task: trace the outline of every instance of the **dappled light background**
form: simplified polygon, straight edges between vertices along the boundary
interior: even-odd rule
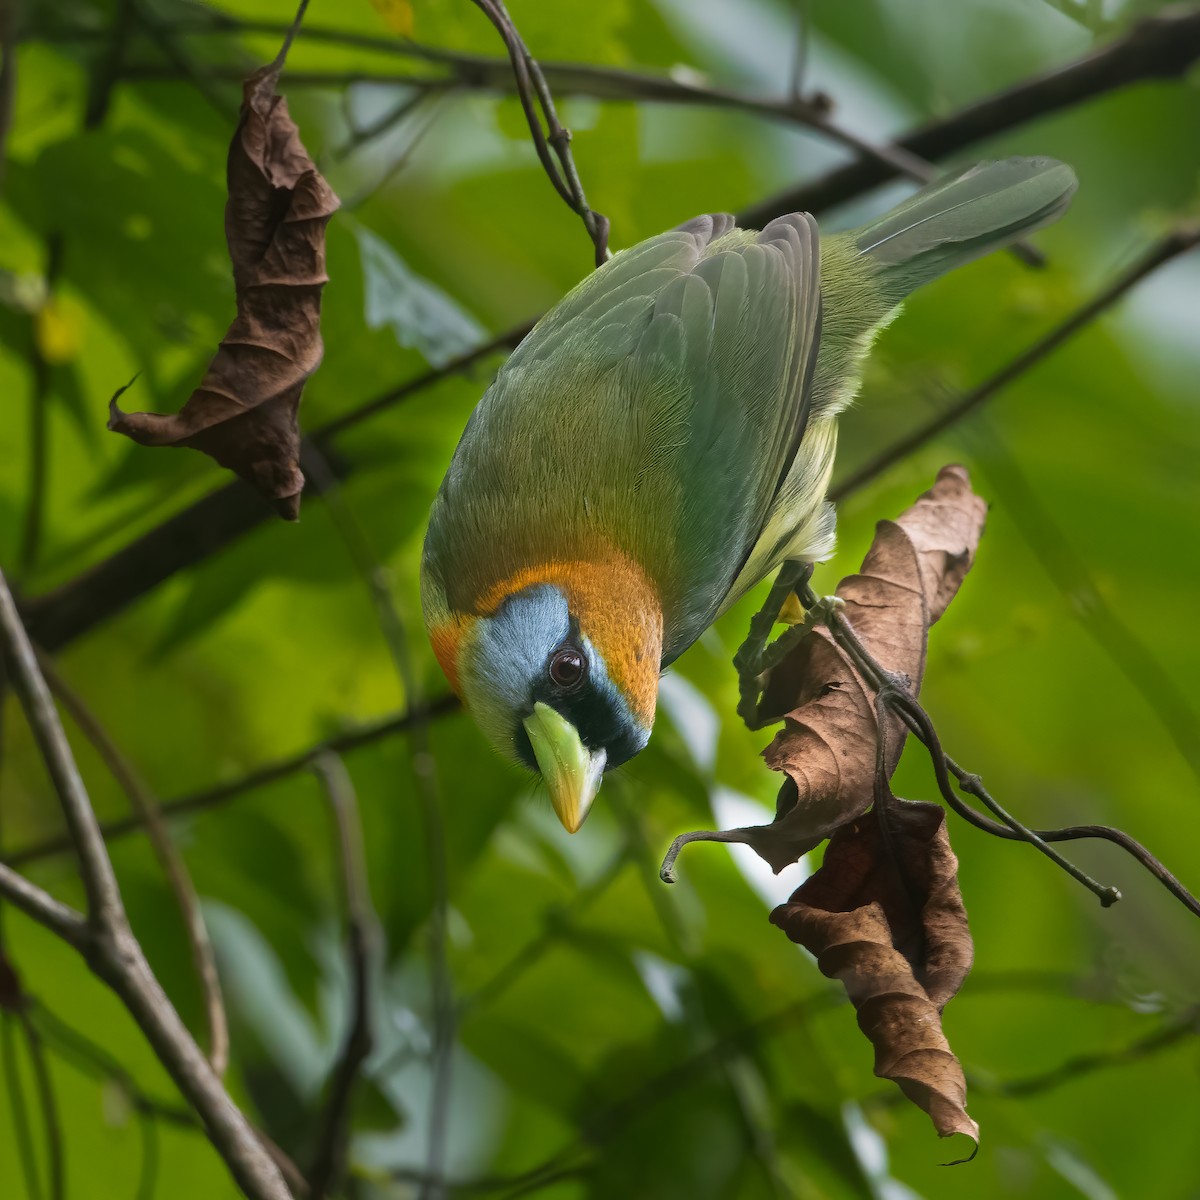
[[[364,823],[367,873],[380,928],[373,1048],[352,1113],[351,1196],[469,1195],[739,1200],[767,1197],[1193,1197],[1200,1177],[1199,924],[1114,849],[1077,843],[1075,857],[1125,897],[1109,911],[1027,846],[996,841],[950,817],[977,965],[944,1017],[984,1139],[976,1161],[952,1169],[925,1116],[880,1079],[840,989],[766,919],[816,862],[773,875],[746,847],[691,846],[670,889],[656,877],[661,854],[681,830],[770,820],[779,781],[757,757],[769,737],[740,727],[731,658],[761,591],[736,606],[664,678],[652,746],[608,782],[580,834],[565,835],[540,787],[495,757],[466,716],[446,711],[428,720],[426,749],[401,732],[376,732],[344,753]],[[200,797],[170,824],[203,901],[230,1013],[233,1093],[284,1150],[304,1160],[348,1019],[343,903],[328,804],[304,757],[315,745],[402,714],[409,704],[353,549],[383,563],[423,698],[447,692],[421,628],[416,566],[429,505],[463,426],[502,353],[389,404],[328,442],[338,503],[306,494],[298,525],[271,519],[166,579],[58,649],[57,665],[163,802]],[[1177,257],[985,405],[841,503],[839,554],[815,579],[824,591],[856,568],[880,518],[894,517],[955,460],[992,507],[974,568],[932,639],[923,697],[948,751],[1029,824],[1113,823],[1145,842],[1194,888],[1200,881],[1200,639],[1196,624],[1200,503],[1200,258]],[[30,606],[227,481],[213,462],[189,450],[146,450],[104,431],[108,397],[140,371],[125,407],[174,412],[197,383],[234,310],[223,228],[225,158],[245,74],[276,55],[291,1],[23,4],[0,207],[0,563]],[[417,87],[387,77],[443,79],[444,67],[387,50],[402,29],[421,45],[497,57],[500,39],[468,0],[313,0],[281,84],[308,148],[344,204],[329,226],[323,364],[305,388],[301,424],[314,430],[541,313],[592,267],[590,239],[541,173],[516,99],[466,82]],[[821,90],[838,123],[877,144],[1117,40],[1161,5],[1089,0],[808,0],[512,0],[509,10],[538,59],[627,68],[774,100]],[[1040,270],[1000,253],[923,290],[877,344],[858,405],[843,420],[838,470],[846,475],[1039,339],[1170,229],[1198,218],[1200,95],[1188,76],[1123,86],[959,150],[942,167],[1009,154],[1057,156],[1077,170],[1080,191],[1063,221],[1033,239],[1048,261]],[[4,948],[28,993],[68,1031],[46,1036],[70,1196],[217,1197],[237,1192],[202,1133],[178,1120],[179,1098],[133,1022],[67,948],[17,914],[2,911]],[[557,91],[589,202],[609,217],[615,250],[705,211],[741,211],[846,162],[852,153],[818,132],[738,107],[602,100]],[[179,914],[146,839],[136,832],[110,844],[133,924],[167,991],[196,1031],[204,1016]],[[0,818],[5,856],[58,836],[61,816],[16,704],[5,709]],[[21,1196],[19,1108],[45,1158],[32,1064],[16,1038],[0,1103],[0,1195]],[[97,811],[116,820],[129,803],[75,728],[68,726]],[[82,902],[73,858],[43,854],[22,868],[64,900]],[[896,181],[819,216],[832,229],[877,213],[912,187]],[[898,796],[936,798],[927,756],[911,744],[894,782]],[[445,831],[442,861],[417,784],[424,779]],[[287,759],[258,786],[203,794]],[[431,1185],[430,1129],[445,1125],[446,1149]],[[380,39],[377,48],[319,37],[333,28]],[[44,414],[45,487],[34,472]]]

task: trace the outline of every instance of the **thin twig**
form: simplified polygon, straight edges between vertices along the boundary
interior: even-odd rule
[[[153,1114],[146,1112],[138,1112],[137,1117],[141,1139],[142,1152],[139,1167],[139,1178],[136,1196],[138,1200],[154,1200],[157,1184],[160,1154],[159,1149],[157,1120]]]
[[[28,1200],[44,1200],[23,1079],[20,1074],[14,1030],[16,1023],[15,1014],[0,1009],[0,1065],[3,1073],[6,1097],[10,1111],[19,1162]]]
[[[171,67],[172,78],[185,80],[205,101],[224,123],[231,124],[237,121],[239,106],[227,99],[225,94],[213,86],[213,79],[206,70],[196,64],[176,39],[172,30],[147,5],[132,0],[136,21],[151,41],[155,43]]]
[[[57,1056],[91,1078],[114,1085],[134,1110],[165,1121],[179,1129],[200,1131],[201,1127],[195,1115],[188,1109],[156,1099],[143,1091],[123,1065],[103,1048],[59,1017],[38,998],[30,997],[30,1018],[48,1046]]]
[[[275,58],[266,70],[271,73],[277,75],[281,73],[284,68],[290,50],[295,38],[299,32],[310,0],[299,0],[297,11],[291,23],[286,29],[281,47]]]
[[[17,80],[17,32],[16,9],[18,0],[0,0],[0,196],[3,192],[7,162],[8,142],[12,127],[15,103]]]
[[[272,506],[239,480],[199,500],[60,587],[26,604],[30,631],[42,647],[52,652],[109,618],[177,572],[205,559],[275,514]],[[1135,25],[1126,36],[1076,61],[993,94],[943,119],[912,131],[893,144],[934,161],[1029,121],[1138,81],[1179,77],[1200,57],[1200,11],[1168,10]],[[897,173],[880,163],[857,161],[741,211],[738,222],[747,227],[760,227],[778,216],[797,210],[817,214],[857,197]],[[530,326],[524,322],[437,370],[429,371],[326,426],[323,433],[330,437],[518,342]],[[306,26],[306,36],[319,37],[318,30]],[[343,475],[353,465],[339,462]]]
[[[312,1166],[307,1178],[312,1199],[318,1200],[339,1190],[344,1173],[349,1137],[350,1106],[360,1073],[372,1049],[371,972],[379,925],[370,898],[360,816],[353,784],[340,757],[327,751],[314,762],[313,769],[326,794],[333,816],[346,923],[346,949],[350,979],[349,1024],[347,1034],[331,1075],[326,1105],[319,1124]]]
[[[406,96],[397,104],[368,125],[356,128],[351,122],[351,118],[347,114],[347,123],[350,127],[350,134],[346,141],[332,150],[331,157],[334,162],[342,162],[365,144],[387,133],[400,124],[421,105],[427,100],[429,92],[424,89],[419,89]]]
[[[170,818],[213,809],[250,792],[310,769],[315,759],[325,752],[346,753],[408,731],[419,722],[427,723],[461,711],[461,702],[451,693],[432,699],[423,709],[413,708],[365,725],[352,728],[297,753],[259,767],[235,779],[164,801],[159,805],[163,816]],[[48,857],[67,852],[72,848],[69,836],[54,836],[4,856],[0,866],[18,867]],[[141,831],[143,821],[137,814],[101,823],[101,830],[107,842]]]
[[[209,1137],[250,1200],[291,1200],[280,1173],[240,1111],[235,1106],[153,974],[129,925],[104,840],[47,686],[4,577],[0,573],[0,637],[10,664],[10,677],[58,795],[78,856],[88,911],[83,932],[74,927],[78,919],[73,913],[63,935],[82,952],[89,966],[123,1001],[166,1069],[202,1119]],[[46,897],[6,867],[0,873],[0,890],[46,924]]]
[[[385,169],[377,178],[343,201],[342,209],[347,212],[354,212],[390,183],[409,163],[417,148],[434,127],[441,114],[442,102],[449,96],[449,92],[434,98],[422,122],[411,134],[402,152],[395,156]]]
[[[49,1200],[63,1200],[65,1193],[65,1164],[64,1147],[56,1097],[41,1038],[36,1028],[32,1023],[27,1009],[22,1008],[14,1015],[24,1034],[42,1115],[49,1172]]]
[[[570,149],[571,132],[559,122],[552,94],[540,67],[529,51],[501,0],[473,0],[497,30],[505,44],[512,66],[517,91],[537,154],[550,181],[563,200],[581,219],[593,244],[595,265],[600,267],[609,256],[608,247],[609,222],[607,218],[589,207]],[[540,106],[548,132],[544,132],[537,110]]]
[[[677,897],[660,886],[658,863],[645,830],[644,821],[639,808],[626,802],[619,791],[612,799],[626,836],[632,859],[637,866],[647,897],[655,911],[664,934],[673,948],[677,960],[682,960],[691,971],[698,956],[696,939],[690,932],[677,905]],[[784,1179],[773,1131],[758,1119],[747,1086],[747,1076],[756,1070],[743,1049],[720,1061],[723,1077],[753,1158],[763,1170],[772,1196],[781,1197],[791,1194]],[[694,1016],[690,1023],[693,1033],[709,1034],[711,1026],[701,1002],[698,1021]]]
[[[1100,825],[1082,825],[1050,830],[1029,829],[1008,814],[987,790],[978,776],[965,770],[944,753],[931,719],[912,694],[899,686],[867,650],[839,609],[829,609],[826,623],[835,642],[874,690],[887,692],[889,707],[928,749],[942,796],[955,811],[979,828],[1005,839],[1028,841],[1092,890],[1106,907],[1121,897],[1115,888],[1105,888],[1053,851],[1047,843],[1093,838],[1106,840],[1123,848],[1191,912],[1200,917],[1200,902],[1152,853],[1123,831]],[[1001,819],[997,822],[979,814],[957,796],[948,777],[955,777],[963,791],[979,800]],[[814,592],[805,584],[800,599],[805,606],[818,602]]]
[[[66,681],[48,655],[38,654],[39,665],[53,693],[94,748],[114,779],[125,794],[139,823],[146,831],[153,850],[179,907],[203,1000],[209,1036],[209,1060],[218,1077],[227,1069],[229,1054],[228,1025],[214,951],[195,887],[182,855],[172,838],[158,801],[131,762],[125,757],[96,714]]]
[[[991,423],[976,420],[968,426],[970,438],[979,445],[974,463],[991,481],[1005,509],[1045,571],[1084,627],[1129,683],[1140,694],[1195,777],[1200,783],[1200,718],[1188,695],[1157,655],[1151,643],[1110,603],[1094,580],[1085,561],[1071,543],[1050,507],[1041,501],[997,428],[980,428]],[[1017,494],[1004,500],[1006,489]]]
[[[427,722],[419,714],[410,726],[410,755],[414,789],[421,811],[430,886],[429,943],[433,1045],[426,1167],[431,1179],[442,1175],[451,1093],[451,1075],[457,1020],[447,950],[449,898],[446,840],[434,758],[430,750]],[[392,597],[388,576],[322,453],[311,446],[302,458],[302,468],[320,484],[329,504],[331,518],[371,598],[381,633],[389,651],[404,698],[417,714],[423,713],[419,682],[413,669],[406,629]],[[442,1193],[422,1187],[421,1200],[437,1200]]]
[[[18,570],[22,576],[30,572],[37,564],[41,548],[48,483],[49,460],[50,366],[42,350],[39,335],[39,321],[42,310],[53,302],[53,293],[61,267],[63,242],[61,234],[54,232],[47,236],[45,247],[44,293],[41,307],[30,314],[28,331],[29,399],[29,482],[26,491],[26,510],[18,556]]]
[[[1178,227],[1152,245],[1141,257],[1110,284],[997,372],[931,419],[892,443],[865,464],[837,483],[830,491],[830,498],[836,501],[856,492],[889,468],[909,456],[979,407],[1006,386],[1030,370],[1094,320],[1156,269],[1200,244],[1200,224]]]
[[[1188,1038],[1200,1035],[1200,1008],[1193,1006],[1161,1024],[1159,1028],[1123,1046],[1072,1056],[1050,1070],[1005,1080],[994,1080],[971,1072],[968,1086],[981,1092],[1011,1098],[1024,1098],[1045,1093],[1066,1084],[1089,1078],[1098,1071],[1136,1062],[1162,1051]]]
[[[101,58],[90,74],[83,122],[85,130],[99,129],[107,115],[113,90],[121,77],[125,52],[133,30],[135,0],[117,0],[115,13]]]

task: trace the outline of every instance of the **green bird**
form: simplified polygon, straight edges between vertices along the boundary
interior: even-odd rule
[[[1015,158],[980,164],[932,184],[864,228],[820,238],[812,215],[793,212],[759,230],[739,229],[728,214],[702,216],[614,255],[547,313],[506,362],[472,414],[433,505],[422,563],[422,607],[434,650],[452,686],[491,742],[505,755],[542,774],[560,821],[573,833],[582,824],[605,772],[627,761],[646,746],[653,725],[659,675],[736,600],[784,562],[815,563],[834,550],[835,513],[826,496],[834,460],[838,414],[854,399],[871,343],[913,289],[1059,218],[1077,186],[1072,169],[1048,158]]]

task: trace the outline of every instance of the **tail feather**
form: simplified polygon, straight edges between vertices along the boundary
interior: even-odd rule
[[[1065,211],[1078,184],[1072,169],[1064,164],[1049,158],[1012,158],[1000,161],[981,162],[956,175],[934,182],[882,217],[851,234],[858,251],[877,264],[890,301],[898,302],[917,288],[948,271],[1054,221]]]

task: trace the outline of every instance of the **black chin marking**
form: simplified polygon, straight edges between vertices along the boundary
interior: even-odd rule
[[[579,691],[566,691],[555,684],[544,672],[534,683],[528,708],[523,716],[532,712],[534,703],[539,702],[553,708],[574,726],[584,747],[591,753],[603,749],[606,754],[605,771],[624,764],[645,746],[646,734],[612,685],[600,686],[591,674]],[[534,772],[539,769],[530,739],[522,719],[514,732],[514,748],[519,759]],[[572,638],[555,650],[574,645]],[[573,621],[572,635],[579,636]]]
[[[530,738],[523,722],[519,722],[514,733],[514,747],[519,760],[530,770],[538,774],[539,769]]]

